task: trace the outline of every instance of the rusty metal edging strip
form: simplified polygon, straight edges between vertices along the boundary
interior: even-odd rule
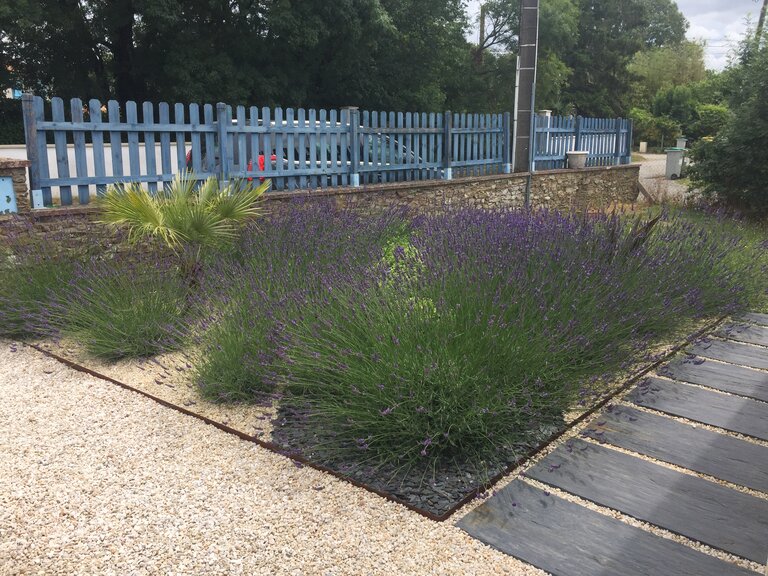
[[[422,509],[382,491],[344,475],[332,469],[316,463],[299,454],[291,453],[275,443],[265,441],[155,396],[55,354],[35,344],[24,344],[27,346],[73,369],[111,383],[147,398],[165,407],[197,419],[222,431],[259,446],[271,452],[290,459],[294,462],[325,473],[359,488],[364,489],[434,521],[443,522],[452,516],[464,506],[489,489],[515,469],[525,464],[550,444],[556,441],[576,426],[592,416],[648,373],[659,366],[696,339],[713,330],[729,316],[725,315],[690,335],[681,343],[674,347],[660,358],[633,376],[619,388],[592,408],[574,420],[564,429],[555,433],[520,459],[509,465],[490,480],[469,493],[443,515],[437,515]]]

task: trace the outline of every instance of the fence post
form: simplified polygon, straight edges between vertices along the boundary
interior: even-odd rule
[[[442,161],[444,180],[452,180],[451,151],[452,119],[452,115],[450,111],[444,112],[443,133],[443,154]]]
[[[217,133],[220,163],[219,172],[219,180],[223,185],[228,179],[229,173],[228,156],[229,158],[228,147],[228,143],[227,134],[229,121],[228,106],[220,101],[217,105]]]
[[[575,120],[575,132],[574,151],[580,151],[582,150],[581,146],[582,142],[582,117],[578,114]]]
[[[512,173],[511,154],[511,116],[510,112],[505,112],[503,116],[503,173],[508,174]]]
[[[627,146],[626,151],[627,151],[624,164],[630,164],[632,161],[632,156],[633,134],[633,120],[628,118],[627,123]]]
[[[615,121],[615,146],[613,164],[618,166],[621,162],[622,140],[622,133],[621,129],[623,120],[618,117]]]
[[[30,163],[29,168],[30,199],[32,208],[42,208],[42,191],[39,184],[40,180],[40,163],[38,151],[36,116],[34,108],[34,95],[25,92],[22,97],[22,105],[27,157]],[[19,206],[16,208],[21,212],[23,207]],[[37,198],[39,202],[34,201]]]
[[[360,117],[359,109],[356,107],[350,107],[346,109],[346,119],[348,123],[348,128],[350,152],[349,184],[353,187],[360,187],[359,165],[360,153],[359,127]]]

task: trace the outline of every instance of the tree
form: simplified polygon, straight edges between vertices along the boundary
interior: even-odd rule
[[[469,86],[464,88],[472,93],[482,91],[473,101],[488,99],[488,104],[502,102],[506,103],[505,110],[513,107],[514,89],[515,60],[518,50],[519,2],[515,0],[489,0],[484,3],[486,27],[482,35],[482,42],[472,50],[474,66],[469,75],[481,90],[477,90]],[[539,55],[537,85],[537,106],[542,109],[553,109],[562,111],[567,105],[562,98],[562,93],[571,75],[571,70],[564,62],[565,53],[572,49],[576,41],[579,15],[576,0],[542,0],[540,9]],[[480,109],[500,110],[487,105]],[[478,53],[484,57],[478,58]]]
[[[706,78],[706,71],[704,61],[704,46],[700,43],[687,41],[675,46],[653,48],[639,52],[633,57],[627,68],[628,72],[635,77],[632,86],[632,102],[635,107],[649,108],[655,95],[661,90],[669,89],[676,86],[687,85],[702,81]]]
[[[577,44],[565,59],[565,63],[574,71],[570,85],[564,95],[574,103],[579,113],[592,116],[618,116],[626,113],[629,107],[631,78],[627,70],[629,63],[636,54],[645,48],[679,44],[684,40],[687,23],[672,0],[579,0],[580,13]]]
[[[739,83],[731,98],[732,117],[725,126],[711,141],[703,140],[693,150],[694,165],[692,172],[692,180],[706,195],[740,208],[768,215],[768,148],[765,144],[765,136],[768,132],[768,101],[764,96],[768,91],[768,47],[764,42],[756,48],[751,34],[741,45],[742,60],[731,67],[738,73],[731,75]]]

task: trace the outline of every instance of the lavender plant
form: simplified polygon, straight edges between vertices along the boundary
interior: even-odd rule
[[[146,357],[177,348],[182,342],[188,320],[186,301],[187,285],[171,262],[157,259],[155,253],[119,254],[109,258],[95,258],[74,267],[73,273],[65,289],[49,305],[43,316],[53,332],[78,342],[92,355],[109,360],[131,357]]]
[[[353,275],[363,275],[370,263],[381,257],[381,248],[388,238],[401,232],[404,225],[403,213],[395,211],[364,219],[351,211],[337,210],[328,202],[294,202],[288,209],[280,210],[259,222],[258,226],[250,225],[232,251],[206,266],[195,308],[203,320],[196,344],[195,367],[196,377],[204,396],[219,401],[238,401],[260,399],[274,393],[282,371],[280,367],[285,348],[281,337],[285,325],[311,311],[304,306],[308,294],[332,290],[333,286],[323,284],[324,278],[333,270],[344,270]]]
[[[400,466],[457,459],[487,460],[531,439],[544,427],[561,424],[564,411],[600,393],[601,376],[620,368],[653,339],[666,337],[692,318],[738,310],[749,302],[740,277],[756,272],[746,264],[736,268],[728,264],[728,254],[737,246],[738,238],[712,237],[700,228],[670,217],[653,226],[604,215],[590,220],[553,213],[494,213],[467,211],[417,220],[407,246],[394,249],[395,263],[369,267],[366,274],[337,268],[325,272],[321,285],[330,288],[304,294],[303,314],[284,325],[285,368],[293,402],[308,410],[317,441],[325,453],[373,465]]]
[[[5,235],[0,251],[0,336],[19,338],[39,336],[47,334],[47,328],[41,317],[49,302],[64,289],[72,273],[75,263],[97,246],[96,242],[84,242],[83,238],[71,236],[61,231],[42,233],[28,219],[18,218],[6,224],[4,229]],[[62,229],[68,228],[65,221]]]

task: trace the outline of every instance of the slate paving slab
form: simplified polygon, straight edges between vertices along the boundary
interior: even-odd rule
[[[768,347],[768,326],[762,326],[745,323],[736,323],[724,326],[717,334],[728,339]]]
[[[633,517],[719,549],[756,562],[764,563],[766,559],[766,544],[768,540],[768,501],[732,489],[699,477],[687,475],[645,460],[581,440],[574,440],[568,448],[562,446],[525,473],[530,477],[606,507],[614,509]]]
[[[474,537],[493,547],[536,566],[556,576],[655,576],[673,573],[680,576],[753,576],[755,573],[591,510],[548,493],[519,480],[515,480],[459,521],[458,526]]]
[[[655,378],[648,378],[632,390],[627,397],[632,403],[669,414],[754,437],[763,440],[768,440],[768,404],[749,399],[707,390],[681,383]]]
[[[768,326],[768,314],[759,313],[751,312],[753,313],[748,313],[743,316],[744,320],[765,326]]]
[[[768,402],[768,372],[757,370],[696,357],[673,362],[659,370],[659,374],[677,380],[700,385]]]
[[[739,439],[724,432],[728,430],[768,442],[768,314],[749,314],[718,332],[723,339],[704,340],[689,348],[694,355],[659,368],[659,374],[671,379],[647,378],[631,391],[626,398],[638,407],[609,405],[582,433],[600,444],[572,438],[523,474],[528,477],[597,504],[756,563],[765,563],[768,550],[768,501],[719,482],[724,481],[768,494],[768,448],[755,441]],[[458,526],[487,544],[558,576],[576,576],[688,574],[706,576],[755,573],[656,534],[546,492],[517,479],[459,521]],[[671,469],[643,456],[713,477],[708,479]],[[717,432],[669,417],[675,416],[723,429]]]
[[[697,344],[690,348],[691,353],[697,355],[718,360],[732,364],[736,364],[753,368],[768,370],[768,349],[747,344],[720,340],[709,340]]]
[[[583,435],[593,439],[723,480],[759,491],[768,493],[768,447],[676,421],[670,418],[642,411],[629,407],[621,406],[601,415],[586,428]]]

